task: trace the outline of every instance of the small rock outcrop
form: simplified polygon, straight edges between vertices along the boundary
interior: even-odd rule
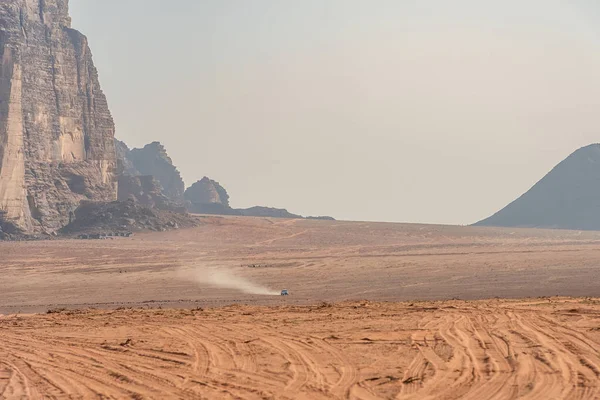
[[[82,200],[113,201],[117,195],[116,165],[114,143],[114,124],[98,79],[86,37],[72,28],[68,10],[68,0],[1,0],[0,5],[0,208],[8,222],[24,232],[37,233],[53,233],[68,223],[70,214]]]
[[[185,191],[184,197],[189,211],[193,213],[204,214],[237,214],[231,208],[229,204],[229,196],[226,190],[217,182],[206,177],[201,180],[196,182]]]
[[[600,144],[593,144],[576,151],[558,165],[526,193],[493,216],[474,224],[480,226],[551,228],[581,230],[600,230]]]

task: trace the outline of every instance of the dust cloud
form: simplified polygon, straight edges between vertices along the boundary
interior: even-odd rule
[[[246,294],[270,296],[276,296],[281,295],[279,291],[270,289],[262,285],[254,283],[247,279],[239,276],[230,268],[219,268],[197,267],[190,270],[182,271],[180,276],[184,278],[190,279],[200,284],[208,285],[219,288],[236,290]]]

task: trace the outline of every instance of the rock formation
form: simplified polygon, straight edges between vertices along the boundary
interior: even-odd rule
[[[253,207],[246,209],[235,209],[230,206],[229,195],[224,187],[217,182],[206,177],[198,181],[183,192],[184,184],[179,172],[168,155],[163,145],[158,142],[154,142],[141,149],[131,149],[124,143],[115,139],[119,180],[118,198],[120,201],[133,200],[141,205],[164,210],[176,210],[184,204],[190,213],[201,214],[231,215],[282,218],[303,218],[302,216],[291,213],[284,209],[265,207]],[[333,219],[329,217],[315,217],[321,219]]]
[[[117,160],[118,182],[118,201],[132,200],[147,207],[181,212],[185,211],[180,193],[184,185],[179,173],[168,156],[163,146],[157,142],[146,146],[142,149],[130,150],[125,143],[115,139],[115,145]],[[140,170],[147,172],[153,172],[157,174],[143,174]],[[157,175],[162,177],[162,182],[157,179]],[[164,190],[165,186],[170,189]]]
[[[132,149],[127,155],[126,159],[130,161],[132,166],[141,175],[150,175],[157,179],[162,187],[163,194],[169,198],[173,203],[183,204],[184,200],[185,185],[179,172],[168,155],[163,145],[158,142],[154,142],[141,149]],[[127,168],[127,162],[123,166]]]
[[[118,201],[124,201],[131,200],[144,206],[151,208],[156,208],[162,210],[169,210],[176,211],[179,207],[170,201],[162,192],[162,188],[158,181],[152,176],[134,176],[123,174],[119,176],[118,185]]]
[[[85,36],[72,28],[68,10],[68,0],[0,0],[0,239],[8,235],[54,233],[67,225],[73,226],[75,215],[86,226],[96,218],[111,214],[113,208],[118,211],[132,203],[136,206],[172,210],[173,203],[183,207],[185,186],[177,169],[161,144],[155,141],[141,149],[129,150],[125,144],[114,140],[114,125]],[[239,215],[265,215],[270,213],[278,216],[295,217],[286,211],[263,208],[232,210],[227,193],[218,183],[207,178],[189,190],[190,204],[212,205],[211,213],[227,213]],[[118,197],[123,200],[134,200],[120,205],[114,202]]]
[[[54,232],[69,222],[69,216],[82,200],[113,201],[117,194],[115,170],[114,124],[101,88],[86,37],[71,27],[67,0],[1,0],[0,5],[0,207],[7,221],[26,232]]]
[[[229,196],[226,190],[217,182],[205,176],[202,180],[198,181],[186,190],[184,195],[189,211],[193,213],[204,214],[223,214],[227,215],[236,214],[231,208],[229,204]]]
[[[492,216],[475,224],[482,226],[520,227],[554,228],[582,230],[600,230],[600,144],[595,144],[579,149],[558,165],[529,191],[500,211]]]

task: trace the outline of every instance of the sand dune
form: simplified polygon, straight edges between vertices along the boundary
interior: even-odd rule
[[[205,310],[140,310],[65,312],[50,315],[2,317],[0,321],[0,398],[70,398],[301,399],[595,399],[600,395],[600,301],[553,298],[524,301],[509,301],[390,303],[357,302],[334,305],[270,307],[238,306]]]

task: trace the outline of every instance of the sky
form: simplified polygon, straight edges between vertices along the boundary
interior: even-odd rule
[[[87,35],[116,126],[117,137],[135,148],[156,140],[164,144],[188,186],[206,175],[220,182],[229,192],[233,207],[274,206],[305,215],[330,215],[338,219],[453,224],[470,224],[491,215],[519,196],[577,148],[600,141],[600,3],[595,0],[246,0],[69,0],[73,26]]]

